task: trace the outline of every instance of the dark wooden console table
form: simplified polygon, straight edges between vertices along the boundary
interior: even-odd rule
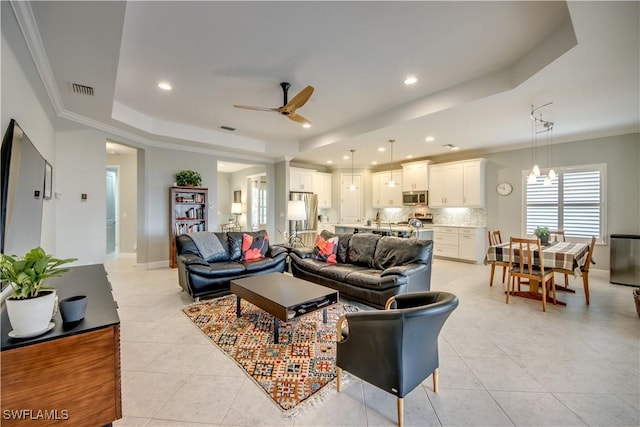
[[[74,325],[63,325],[59,311],[53,318],[55,328],[40,336],[28,339],[13,339],[7,336],[12,329],[5,309],[1,314],[1,364],[2,426],[20,425],[55,426],[108,425],[121,417],[120,321],[105,270],[103,265],[76,266],[59,278],[51,279],[48,284],[57,289],[59,300],[74,295],[88,295],[88,304],[85,318]]]

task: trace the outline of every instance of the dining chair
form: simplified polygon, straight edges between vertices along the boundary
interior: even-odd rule
[[[550,241],[565,242],[566,242],[565,233],[563,230],[557,230],[555,231],[550,231]],[[560,272],[564,274],[564,286],[568,288],[569,286],[569,278],[567,273],[565,272]]]
[[[399,427],[403,426],[403,398],[431,375],[433,380],[433,390],[438,393],[438,338],[444,323],[459,303],[458,299],[454,294],[441,291],[431,291],[400,294],[389,298],[383,310],[348,313],[339,318],[337,325],[336,364],[336,381],[337,391],[341,392],[341,382],[343,369],[363,380],[397,397],[397,419]]]
[[[495,269],[496,266],[502,266],[503,270],[502,281],[504,284],[508,262],[497,261],[492,263],[491,262],[490,285],[492,288]],[[500,230],[488,230],[488,240],[490,247],[502,243],[501,234]]]
[[[506,302],[508,305],[510,293],[515,291],[515,279],[527,279],[529,283],[538,282],[542,288],[542,304],[543,312],[546,312],[547,294],[547,286],[550,281],[554,306],[556,303],[556,291],[553,270],[545,270],[542,254],[542,247],[540,239],[518,238],[511,236],[509,250],[509,264],[508,269],[509,273],[507,284]]]
[[[586,303],[588,306],[590,302],[589,291],[589,285],[588,278],[590,266],[593,262],[594,265],[595,263],[592,258],[595,245],[595,240],[596,240],[595,236],[592,236],[586,260],[584,266],[581,267],[581,273],[583,281],[583,285],[584,289]]]

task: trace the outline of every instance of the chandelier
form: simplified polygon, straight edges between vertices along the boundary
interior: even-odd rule
[[[532,149],[531,154],[533,166],[528,176],[527,181],[528,184],[535,184],[537,179],[541,174],[540,168],[537,161],[537,134],[546,133],[546,162],[548,167],[550,164],[550,153],[552,142],[552,131],[555,123],[544,119],[541,110],[546,107],[553,104],[550,102],[536,108],[532,104],[532,109],[530,115],[531,121],[531,133]],[[552,182],[556,177],[555,171],[550,167],[548,174],[545,176],[543,186],[550,186]],[[540,130],[538,130],[538,126],[542,126]]]

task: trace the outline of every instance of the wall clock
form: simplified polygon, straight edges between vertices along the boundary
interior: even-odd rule
[[[496,190],[499,195],[506,196],[512,193],[513,190],[513,186],[508,182],[502,182],[497,185]]]

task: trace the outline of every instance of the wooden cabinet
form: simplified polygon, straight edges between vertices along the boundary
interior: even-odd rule
[[[374,208],[397,207],[402,206],[402,170],[393,170],[393,178],[396,183],[396,186],[391,187],[386,184],[390,181],[391,175],[390,171],[374,173],[371,175],[372,181],[372,205]]]
[[[332,181],[332,175],[328,173],[317,172],[313,174],[313,187],[314,191],[318,196],[318,209],[324,209],[331,208],[332,188],[331,189]]]
[[[290,191],[309,192],[313,192],[313,176],[315,171],[307,169],[297,168],[290,168]]]
[[[421,161],[419,162],[415,162],[402,164],[402,191],[428,191],[428,166],[431,161]]]
[[[49,279],[48,284],[56,289],[60,300],[80,293],[88,296],[88,304],[84,319],[76,324],[63,324],[60,313],[55,314],[52,320],[55,324],[52,330],[37,337],[17,340],[7,337],[11,327],[5,309],[2,314],[1,386],[3,426],[95,426],[108,425],[122,417],[121,389],[120,320],[103,265],[94,265],[74,267],[62,277]]]
[[[434,256],[451,258],[478,263],[482,262],[484,257],[486,228],[480,227],[434,226]]]
[[[208,189],[199,187],[170,187],[170,264],[172,268],[177,268],[176,251],[176,244],[175,239],[178,235],[201,231],[206,231],[209,229],[208,222]]]
[[[429,207],[485,207],[485,159],[475,159],[473,160],[431,165],[429,168]]]

